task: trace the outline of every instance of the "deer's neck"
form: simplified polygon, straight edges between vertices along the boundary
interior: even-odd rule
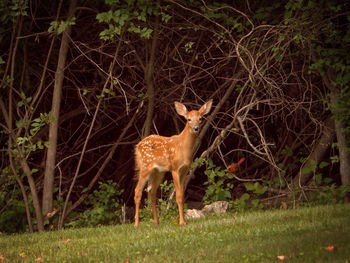
[[[184,155],[190,157],[188,158],[192,158],[193,150],[194,146],[197,136],[196,134],[191,133],[191,129],[187,124],[184,129],[178,136],[178,147],[181,147]]]

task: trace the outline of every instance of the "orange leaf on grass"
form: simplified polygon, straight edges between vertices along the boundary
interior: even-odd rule
[[[42,257],[39,257],[35,259],[35,262],[39,263],[43,261]]]
[[[3,257],[0,253],[0,261],[5,261],[5,257]]]
[[[336,247],[333,245],[328,245],[330,246],[324,247],[324,250],[331,251],[335,250]]]
[[[284,260],[287,258],[286,256],[282,255],[276,257],[278,258],[278,259],[283,261]]]

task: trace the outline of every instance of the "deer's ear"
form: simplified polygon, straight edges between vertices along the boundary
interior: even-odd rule
[[[213,100],[212,99],[210,100],[203,105],[199,110],[201,116],[205,115],[209,113],[211,109]]]
[[[175,101],[174,105],[175,103],[175,106],[176,112],[180,115],[184,117],[186,117],[187,111],[188,113],[186,106],[179,102]]]

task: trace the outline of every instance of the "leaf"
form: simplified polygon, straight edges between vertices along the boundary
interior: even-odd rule
[[[35,262],[39,263],[43,261],[42,257],[39,257],[35,259]]]
[[[23,123],[22,120],[18,120],[17,122],[16,120],[16,127],[19,128],[23,127]]]
[[[304,175],[305,175],[311,172],[314,172],[316,168],[316,164],[315,160],[311,159],[310,159],[307,165],[303,168],[302,167],[301,174]]]
[[[283,255],[279,255],[281,256],[277,256],[278,259],[282,261],[284,261],[287,257]]]
[[[250,195],[247,193],[245,193],[239,198],[244,201],[250,198]]]
[[[316,185],[320,186],[322,182],[322,174],[316,174],[315,177],[315,181]]]
[[[326,247],[324,247],[324,250],[328,251],[332,251],[336,249],[336,246],[334,245],[330,245]]]
[[[328,164],[330,163],[323,161],[319,164],[319,168],[321,169],[326,167],[330,165]]]

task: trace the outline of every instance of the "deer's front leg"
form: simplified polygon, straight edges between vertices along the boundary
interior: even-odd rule
[[[179,212],[179,224],[182,225],[186,225],[186,223],[184,217],[184,212],[183,208],[184,202],[184,178],[186,175],[186,173],[183,173],[182,169],[177,170],[179,171],[173,171],[172,174],[175,187],[176,191],[176,198],[178,206]]]

